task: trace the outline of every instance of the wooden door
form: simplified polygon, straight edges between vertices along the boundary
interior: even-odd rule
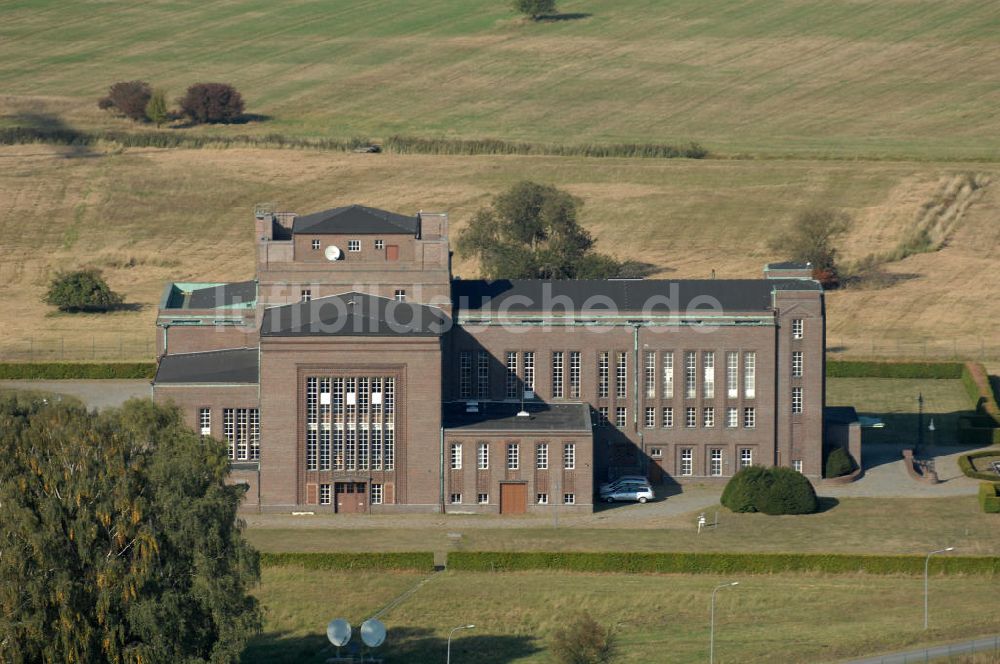
[[[399,245],[386,245],[386,257],[387,261],[398,261],[399,257]]]
[[[500,483],[500,513],[505,515],[522,514],[526,512],[527,487],[526,483]]]
[[[367,485],[364,483],[344,482],[335,484],[336,496],[336,509],[337,513],[363,513],[367,511]]]

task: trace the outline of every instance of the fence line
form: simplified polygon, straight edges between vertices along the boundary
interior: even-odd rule
[[[862,659],[852,660],[846,664],[899,664],[938,663],[951,662],[953,657],[961,657],[960,662],[969,662],[968,657],[984,653],[992,653],[995,659],[1000,653],[1000,635],[995,636],[931,647],[920,650],[915,650]]]
[[[967,338],[961,339],[940,339],[907,341],[899,340],[891,341],[877,338],[861,341],[845,340],[832,336],[827,337],[827,352],[830,359],[848,358],[900,359],[955,360],[976,360],[981,361],[1000,360],[1000,337],[971,339]]]
[[[152,337],[105,337],[99,340],[95,337],[88,338],[78,336],[64,337],[37,339],[32,338],[0,347],[0,361],[52,362],[73,361],[154,361],[156,354],[156,343]]]

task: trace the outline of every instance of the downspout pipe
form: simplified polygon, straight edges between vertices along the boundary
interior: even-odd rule
[[[634,396],[633,419],[634,427],[639,439],[640,457],[641,467],[644,473],[648,473],[647,462],[645,452],[643,432],[638,419],[638,415],[640,407],[640,384],[639,377],[640,371],[644,371],[644,365],[640,365],[639,334],[639,330],[642,324],[636,323],[633,326],[633,341],[634,363],[633,390]]]
[[[444,480],[445,476],[444,465],[444,427],[440,427],[439,454],[439,493],[440,511],[443,515],[445,512],[445,489]]]

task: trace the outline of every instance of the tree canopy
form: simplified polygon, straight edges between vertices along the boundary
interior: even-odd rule
[[[834,244],[837,239],[849,230],[852,222],[847,214],[839,211],[822,208],[810,208],[799,214],[787,233],[775,239],[772,244],[774,249],[781,252],[790,260],[812,263],[814,276],[823,283],[825,287],[836,287],[839,283],[837,260],[837,251]]]
[[[531,19],[536,20],[543,16],[555,13],[556,9],[556,4],[555,0],[513,0],[513,8],[517,11],[530,17]]]
[[[184,424],[177,409],[158,406],[147,400],[132,400],[120,409],[94,413],[78,407],[8,399],[0,402],[0,662],[97,663],[237,662],[249,635],[260,628],[260,610],[248,590],[259,581],[259,555],[246,543],[235,514],[245,488],[224,484],[228,469],[227,451],[221,442],[199,436]]]
[[[552,186],[523,180],[494,198],[491,205],[476,212],[468,226],[460,232],[457,242],[458,252],[464,256],[478,258],[483,276],[492,279],[551,279],[602,278],[621,276],[623,265],[613,258],[593,251],[593,238],[577,221],[577,212],[583,201]]]

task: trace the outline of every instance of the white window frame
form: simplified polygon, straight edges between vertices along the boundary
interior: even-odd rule
[[[756,407],[744,407],[743,418],[743,424],[744,428],[755,428],[756,424]]]
[[[569,362],[570,366],[569,375],[569,394],[570,398],[580,398],[581,392],[581,353],[578,351],[570,351],[569,356]]]
[[[756,378],[756,351],[746,351],[744,354],[744,398],[751,399],[755,398]]]
[[[556,399],[560,399],[564,397],[564,358],[565,356],[563,351],[553,351],[551,360],[552,362],[552,398]]]
[[[489,444],[486,442],[479,442],[477,452],[477,470],[489,470]]]
[[[541,505],[548,505],[548,493],[536,493],[536,504]]]
[[[537,470],[548,470],[549,464],[548,443],[536,443],[535,465]]]
[[[719,477],[723,475],[723,450],[720,448],[710,448],[709,453],[709,475],[715,477]]]
[[[534,351],[526,351],[522,353],[523,377],[523,390],[534,392],[535,388],[535,374]]]
[[[490,395],[489,364],[489,355],[487,351],[478,351],[476,363],[477,385],[477,394],[479,399],[488,399]]]
[[[796,459],[792,461],[792,466],[794,470],[800,473],[804,472],[803,471],[803,461],[800,459]]]
[[[663,407],[661,413],[661,424],[662,428],[674,428],[674,416],[673,407]]]
[[[753,465],[753,448],[740,448],[740,467],[743,468],[749,467]]]
[[[518,354],[514,351],[506,351],[506,399],[519,398],[518,389],[519,382],[518,373]]]
[[[646,398],[651,399],[655,398],[656,394],[656,351],[647,351],[645,354],[645,394]]]
[[[394,297],[395,301],[401,303],[406,301],[406,293],[405,289],[394,289]]]
[[[383,485],[379,483],[374,483],[370,485],[370,501],[372,505],[379,505],[383,504],[384,498],[384,494]]]
[[[627,425],[627,406],[616,406],[615,411],[615,426],[620,429],[624,429]]]
[[[451,443],[450,448],[450,470],[462,470],[462,443]]]
[[[715,407],[703,407],[703,427],[708,428],[713,428],[715,425]]]
[[[693,476],[693,448],[680,448],[680,476]]]
[[[477,504],[483,505],[485,504],[489,504],[489,493],[478,493],[477,496]]]
[[[703,375],[703,397],[709,399],[714,398],[715,394],[715,355],[714,351],[704,351],[702,355]]]
[[[348,239],[348,251],[353,253],[361,251],[361,241],[356,239]]]
[[[693,399],[697,397],[697,352],[691,351],[685,351],[685,391],[684,395],[686,399]]]
[[[565,443],[563,447],[563,468],[566,470],[575,470],[575,463],[576,459],[575,448],[575,443]]]
[[[650,457],[656,459],[662,458],[662,447],[650,447]]]
[[[610,426],[610,414],[608,406],[598,406],[598,426]]]
[[[454,505],[457,504],[462,504],[462,493],[453,493],[448,497],[450,498],[449,502]]]
[[[307,302],[311,301],[311,289],[300,289],[300,302]]]
[[[376,239],[375,241],[374,239],[374,248],[377,250],[383,250],[384,248],[384,240],[380,239]]]
[[[200,435],[204,437],[211,437],[211,408],[204,407],[199,409],[199,425]]]
[[[792,351],[792,362],[791,373],[792,377],[803,377],[804,361],[804,351]]]
[[[792,387],[791,394],[791,412],[794,414],[801,414],[803,411],[803,387]]]
[[[332,497],[331,484],[327,483],[319,484],[318,496],[319,496],[319,505],[332,505]]]
[[[311,249],[315,251],[315,250],[319,250],[321,247],[321,240],[317,239],[313,239],[311,242]]]
[[[652,406],[646,406],[645,409],[645,428],[655,428],[656,424],[656,408]]]
[[[627,353],[620,351],[616,353],[616,398],[620,399],[627,398],[628,394],[628,382],[627,359]]]
[[[693,428],[697,427],[698,414],[696,407],[691,406],[685,408],[685,428]]]
[[[662,398],[666,399],[674,397],[674,356],[672,351],[667,351],[662,353],[661,357],[662,371]]]
[[[739,355],[738,351],[727,351],[726,356],[726,376],[727,398],[732,399],[737,399],[739,395]]]
[[[803,319],[792,319],[792,339],[800,340],[804,338],[804,323]]]
[[[508,443],[506,450],[507,454],[506,461],[506,466],[507,470],[519,470],[519,443]]]
[[[564,493],[563,498],[563,504],[568,505],[575,505],[575,493]]]
[[[739,427],[739,407],[727,407],[726,412],[726,428],[734,429]]]
[[[609,396],[609,387],[610,355],[608,351],[600,351],[598,357],[598,379],[597,394],[598,398],[605,398]]]

